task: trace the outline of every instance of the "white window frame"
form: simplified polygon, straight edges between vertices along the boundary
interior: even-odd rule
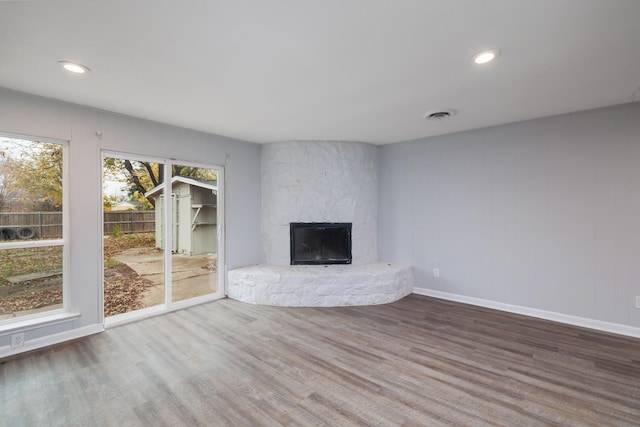
[[[0,137],[61,145],[62,149],[62,238],[33,241],[23,240],[8,242],[0,242],[0,250],[58,246],[62,246],[62,293],[63,299],[62,308],[49,310],[34,314],[20,316],[0,321],[0,332],[15,330],[44,323],[55,322],[68,317],[70,304],[70,280],[69,276],[70,266],[70,259],[69,238],[70,232],[69,223],[69,141],[29,135],[0,132]]]
[[[172,185],[164,185],[163,192],[163,217],[164,267],[164,303],[159,305],[103,318],[105,328],[116,326],[144,318],[177,310],[226,297],[225,224],[225,166],[213,163],[201,163],[178,159],[110,150],[101,150],[100,161],[101,176],[105,157],[145,162],[154,162],[164,168],[164,184],[171,182],[172,165],[179,165],[217,170],[218,189],[217,202],[219,212],[217,230],[218,247],[217,272],[218,288],[214,293],[179,301],[172,301],[172,269],[171,250],[173,237],[172,233],[173,223],[171,201]],[[100,303],[101,311],[100,316],[104,316],[104,248],[102,243],[104,230],[104,218],[102,205],[100,212],[100,236],[98,240],[100,244]],[[102,196],[99,201],[102,204]],[[101,189],[103,183],[101,178]]]

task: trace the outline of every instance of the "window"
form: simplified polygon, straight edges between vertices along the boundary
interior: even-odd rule
[[[66,266],[66,233],[64,209],[64,184],[66,176],[64,162],[67,146],[66,142],[40,139],[32,139],[22,136],[0,134],[0,324],[32,316],[47,314],[65,308],[64,270]]]
[[[224,270],[217,267],[224,264],[223,237],[224,200],[223,193],[224,168],[219,166],[114,152],[104,152],[102,177],[103,189],[103,300],[105,324],[110,326],[142,317],[188,306],[224,296]]]

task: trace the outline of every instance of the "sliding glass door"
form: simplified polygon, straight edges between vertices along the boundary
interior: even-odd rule
[[[107,325],[186,306],[224,296],[224,277],[219,265],[224,266],[222,228],[224,201],[222,191],[224,172],[223,167],[187,162],[177,162],[170,159],[146,158],[121,153],[105,152],[103,156],[103,196],[104,314]]]
[[[172,219],[173,217],[172,231],[174,254],[172,258],[172,296],[171,300],[175,302],[217,293],[218,247],[217,229],[218,225],[218,170],[214,168],[195,167],[176,163],[172,168]]]

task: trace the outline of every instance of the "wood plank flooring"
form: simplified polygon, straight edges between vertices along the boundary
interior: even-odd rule
[[[0,425],[13,426],[349,426],[439,426],[541,426],[640,426],[640,340],[598,332],[411,294],[397,303],[379,306],[332,308],[290,308],[255,306],[226,299],[115,328],[91,337],[7,359],[0,366]]]

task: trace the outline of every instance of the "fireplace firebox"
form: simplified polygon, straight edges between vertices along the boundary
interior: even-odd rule
[[[291,265],[309,264],[313,265],[332,264],[351,264],[352,260],[351,241],[351,235],[352,223],[290,223],[290,243]]]

